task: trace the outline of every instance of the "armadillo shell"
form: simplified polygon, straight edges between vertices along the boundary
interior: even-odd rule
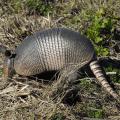
[[[81,35],[77,32],[64,28],[52,28],[54,29],[49,29],[41,32],[37,32],[30,36],[25,39],[20,46],[18,46],[15,52],[16,52],[16,56],[14,62],[14,66],[15,70],[18,74],[28,76],[38,74],[45,71],[55,70],[59,70],[65,66],[69,66],[75,64],[80,64],[86,61],[88,62],[86,63],[90,62],[95,54],[93,45],[92,44],[89,39]]]

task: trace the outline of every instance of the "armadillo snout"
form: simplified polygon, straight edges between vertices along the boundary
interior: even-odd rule
[[[3,69],[3,79],[5,80],[9,80],[7,79],[12,78],[13,75],[15,71],[14,72],[13,63],[13,59],[11,59],[7,57],[6,57],[4,62]]]

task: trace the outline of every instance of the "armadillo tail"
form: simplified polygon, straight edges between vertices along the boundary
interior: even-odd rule
[[[112,88],[106,79],[103,73],[103,71],[100,66],[97,60],[96,61],[92,61],[90,64],[90,67],[92,71],[96,77],[98,81],[102,84],[102,88],[103,86],[107,92],[108,90],[108,94],[109,92],[115,99],[119,101],[120,97],[118,95]]]

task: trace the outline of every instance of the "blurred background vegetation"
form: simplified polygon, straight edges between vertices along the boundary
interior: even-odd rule
[[[93,43],[98,57],[105,57],[110,56],[120,61],[120,46],[119,42],[120,38],[120,0],[1,0],[0,3],[0,42],[11,49],[15,49],[16,46],[21,43],[24,38],[29,35],[36,31],[54,27],[64,27],[72,29],[81,33],[87,36]],[[108,116],[112,116],[111,119],[118,119],[113,116],[119,116],[119,112],[115,102],[110,96],[106,97],[100,87],[87,80],[85,80],[80,82],[79,87],[81,87],[80,94],[87,96],[79,103],[71,108],[68,107],[69,110],[66,112],[61,112],[58,110],[52,112],[49,119],[54,120],[60,120],[67,119],[67,117],[71,117],[71,119],[81,119],[77,116],[93,118],[108,118]],[[111,66],[105,68],[106,72],[115,72],[115,74],[109,76],[113,82],[115,82],[119,87],[120,79],[120,70]],[[21,112],[23,108],[15,110],[24,116],[26,115]],[[31,114],[31,111],[24,109],[28,116]],[[31,120],[35,117],[32,114],[30,118]],[[68,116],[72,108],[72,115]],[[0,69],[0,77],[2,74],[2,69]],[[42,118],[38,113],[38,119]],[[5,117],[1,111],[2,118]],[[26,120],[30,117],[25,116]],[[98,95],[103,94],[103,97]],[[92,99],[95,97],[96,100]],[[95,93],[98,91],[99,93]]]

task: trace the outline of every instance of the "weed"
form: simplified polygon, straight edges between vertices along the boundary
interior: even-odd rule
[[[113,71],[117,73],[112,75],[111,76],[112,81],[116,83],[120,83],[120,70],[116,68],[114,68],[111,66],[108,67],[104,69],[109,72]]]
[[[102,109],[92,109],[92,108],[87,112],[88,116],[88,117],[93,118],[103,118],[104,112]]]
[[[96,15],[90,16],[88,17],[90,17],[92,22],[91,21],[91,25],[88,28],[86,32],[86,34],[88,37],[89,38],[93,41],[96,49],[97,54],[100,56],[100,55],[104,56],[108,56],[109,54],[109,50],[108,48],[104,46],[104,44],[106,41],[107,40],[111,39],[112,37],[112,32],[114,28],[114,23],[115,23],[114,19],[112,19],[109,17],[105,16],[105,10],[104,8],[100,8],[95,14]]]
[[[52,13],[52,5],[48,3],[48,4],[44,2],[41,0],[26,0],[26,5],[28,9],[30,15],[31,14],[36,13],[40,15],[47,15],[48,13]]]
[[[49,13],[52,13],[53,8],[53,4],[50,2],[46,2],[42,0],[25,0],[27,1],[21,0],[12,0],[8,1],[8,0],[6,1],[2,1],[1,5],[2,4],[3,6],[3,3],[5,7],[6,6],[8,11],[7,11],[10,15],[11,13],[16,14],[16,13],[18,14],[23,12],[24,13],[28,15],[36,14],[39,15],[45,16]],[[4,8],[3,9],[4,11]]]
[[[1,77],[3,73],[3,69],[0,69],[0,77]]]
[[[57,113],[51,117],[51,120],[64,120],[64,118],[63,114],[59,113]]]

